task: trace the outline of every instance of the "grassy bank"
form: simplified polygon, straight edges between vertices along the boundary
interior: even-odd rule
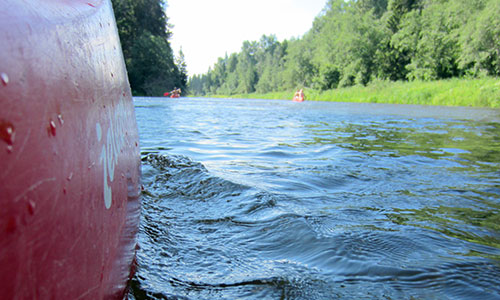
[[[320,91],[311,89],[305,89],[306,99],[314,101],[357,102],[432,105],[457,106],[487,107],[500,108],[500,78],[483,78],[481,79],[455,79],[426,82],[417,81],[413,82],[400,82],[376,81],[366,86],[357,86],[324,91]],[[214,97],[256,99],[291,99],[295,91],[284,91],[262,94],[254,93],[250,94],[234,95],[229,96],[225,95],[210,95]]]

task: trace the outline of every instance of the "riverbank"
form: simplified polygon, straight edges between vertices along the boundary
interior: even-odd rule
[[[484,107],[500,108],[500,78],[490,78],[472,79],[454,79],[425,82],[419,81],[407,82],[376,81],[366,86],[356,86],[323,91],[305,88],[306,100],[313,101],[356,102],[432,105]],[[282,92],[274,92],[261,94],[257,93],[232,95],[210,95],[210,97],[225,98],[264,99],[291,99],[295,91],[284,91]]]

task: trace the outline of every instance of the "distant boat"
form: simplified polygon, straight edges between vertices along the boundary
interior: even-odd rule
[[[0,6],[0,183],[0,288],[3,299],[124,299],[128,279],[132,276],[140,211],[140,155],[138,135],[133,103],[110,0],[35,1],[3,0]]]
[[[177,90],[174,90],[170,92],[166,92],[162,95],[165,97],[175,98],[179,98],[180,97],[180,93],[181,93],[180,89],[175,89]]]
[[[303,96],[294,96],[292,100],[292,101],[297,102],[303,102],[305,100]]]
[[[293,99],[292,97],[292,101],[297,102],[303,102],[305,99],[305,95],[303,91],[303,89],[299,89],[301,90],[297,90],[296,94],[295,92]]]

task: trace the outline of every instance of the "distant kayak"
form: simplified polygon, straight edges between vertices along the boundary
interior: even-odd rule
[[[163,96],[166,97],[175,98],[179,98],[180,96],[179,94],[173,93],[165,92]]]
[[[175,89],[170,92],[166,92],[162,95],[165,97],[175,98],[179,98],[181,94],[181,92],[182,92],[180,88],[179,89],[175,88],[173,88]]]
[[[305,95],[303,89],[301,89],[296,91],[293,98],[292,97],[292,101],[297,102],[301,102],[305,101]]]
[[[292,100],[292,101],[297,102],[303,102],[305,100],[303,96],[294,96]]]

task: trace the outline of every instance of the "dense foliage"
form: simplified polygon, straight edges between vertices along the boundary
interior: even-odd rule
[[[130,84],[135,95],[146,95],[150,96],[161,95],[166,91],[171,91],[174,87],[185,88],[187,84],[187,73],[182,51],[176,59],[174,55],[168,40],[171,35],[169,29],[165,12],[165,4],[163,0],[112,0],[113,5],[124,56],[127,67]]]
[[[244,42],[241,51],[222,58],[205,74],[193,76],[189,83],[191,92],[198,95],[217,94],[229,95],[255,92],[262,93],[305,87],[324,90],[361,84],[365,85],[374,80],[431,80],[461,77],[500,76],[500,0],[490,0],[329,0],[321,13],[315,20],[311,29],[301,38],[280,42],[273,36],[263,36],[260,41]]]

